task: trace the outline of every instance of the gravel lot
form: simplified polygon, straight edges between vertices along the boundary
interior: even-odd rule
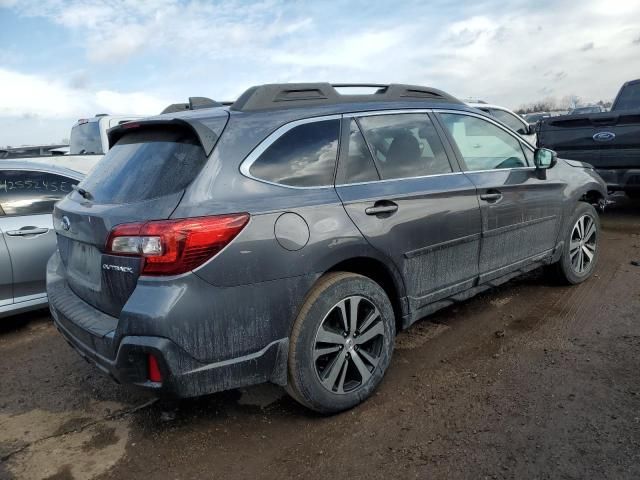
[[[640,478],[640,268],[630,263],[640,259],[640,207],[621,199],[603,215],[602,251],[595,278],[575,288],[552,286],[539,271],[420,321],[398,338],[391,367],[376,396],[355,410],[326,419],[310,413],[285,396],[280,389],[269,385],[179,402],[158,401],[147,395],[115,384],[85,362],[58,336],[46,312],[2,320],[0,335],[0,478],[50,479],[195,478],[456,478]]]

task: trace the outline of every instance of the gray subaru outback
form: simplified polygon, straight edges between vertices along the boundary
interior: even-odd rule
[[[268,84],[251,88],[230,106],[196,101],[185,109],[122,125],[109,131],[110,151],[87,178],[54,208],[58,250],[48,263],[47,286],[54,323],[75,350],[117,381],[185,398],[265,382],[283,385],[297,401],[318,412],[329,413],[351,408],[373,394],[391,361],[395,334],[422,317],[542,265],[564,281],[574,285],[590,277],[598,260],[600,225],[595,207],[604,203],[607,187],[588,164],[557,158],[552,150],[534,149],[507,126],[437,89],[405,85],[375,85],[371,94],[353,94],[348,85],[314,84]]]

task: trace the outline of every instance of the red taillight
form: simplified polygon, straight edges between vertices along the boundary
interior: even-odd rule
[[[232,241],[248,223],[249,213],[172,220],[166,220],[117,225],[111,232],[106,245],[106,253],[117,255],[131,255],[143,257],[144,261],[141,273],[147,275],[174,275],[187,272],[201,265],[216,254]]]
[[[161,383],[163,379],[162,376],[157,359],[154,355],[148,353],[147,357],[148,369],[148,381],[154,382]]]

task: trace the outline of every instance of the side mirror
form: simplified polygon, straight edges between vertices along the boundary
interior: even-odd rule
[[[543,148],[536,148],[534,155],[534,162],[536,169],[543,170],[549,169],[556,165],[557,161],[557,155],[555,151],[549,149]]]

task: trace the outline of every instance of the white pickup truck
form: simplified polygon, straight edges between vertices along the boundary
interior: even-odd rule
[[[99,114],[92,118],[80,119],[74,124],[70,132],[69,154],[61,155],[21,158],[22,161],[38,162],[65,168],[79,172],[86,173],[100,160],[109,149],[107,130],[126,122],[138,119],[143,117],[132,115],[113,115]],[[3,162],[0,161],[0,168]]]

